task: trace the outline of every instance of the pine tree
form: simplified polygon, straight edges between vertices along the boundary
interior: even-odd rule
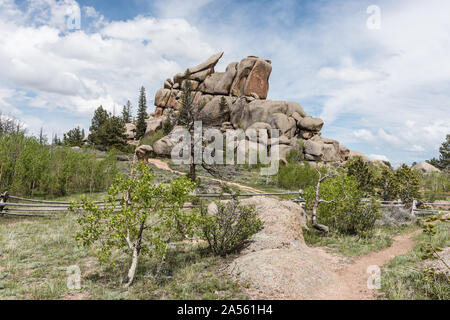
[[[450,169],[450,134],[447,134],[446,139],[447,140],[443,142],[442,145],[439,150],[440,154],[439,160],[441,168],[445,170],[448,169]]]
[[[77,128],[72,129],[63,135],[63,144],[70,147],[76,147],[74,146],[81,147],[83,143],[83,141],[84,135],[82,129],[81,131],[80,127],[75,127]]]
[[[131,102],[128,100],[126,105],[123,106],[122,114],[122,118],[124,122],[125,123],[129,123],[133,120],[132,119]]]
[[[145,88],[142,86],[140,90],[140,94],[139,101],[137,117],[136,132],[136,139],[139,139],[143,137],[145,133],[147,125],[146,121],[147,115],[147,106],[146,99]]]

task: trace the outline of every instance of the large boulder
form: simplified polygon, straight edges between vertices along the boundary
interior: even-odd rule
[[[224,77],[225,73],[220,72],[216,72],[209,75],[201,85],[200,84],[199,90],[204,93],[214,94],[215,93],[215,88],[222,79]]]
[[[306,117],[306,114],[302,107],[296,102],[287,102],[287,110],[286,115],[294,117],[293,113],[296,113],[301,117],[297,120],[300,121],[301,119],[301,118]]]
[[[309,116],[305,116],[307,117],[302,118],[299,124],[299,128],[305,130],[309,131],[318,132],[322,129],[324,123],[322,119],[318,118],[316,118]]]
[[[421,162],[416,164],[411,168],[414,170],[418,170],[424,173],[427,173],[440,172],[440,170],[434,166],[426,162]]]
[[[125,126],[127,139],[131,140],[135,138],[136,136],[136,125],[132,123],[126,123]]]
[[[224,52],[220,52],[216,54],[215,54],[209,58],[204,62],[194,67],[191,67],[187,69],[188,72],[192,74],[202,71],[206,69],[214,68],[217,63],[223,55]]]
[[[338,142],[334,140],[325,138],[320,136],[315,136],[311,139],[305,141],[304,147],[305,159],[309,161],[337,162],[341,160],[340,155],[340,147]]]
[[[238,65],[237,66],[237,71],[236,75],[232,84],[230,93],[235,96],[239,97],[244,95],[246,81],[248,76],[252,70],[255,64],[258,59],[257,57],[248,57],[243,59],[242,59]]]
[[[264,122],[268,123],[269,119],[273,114],[278,113],[286,114],[287,109],[287,105],[285,101],[262,100],[254,100],[248,104],[241,102],[246,99],[241,99],[236,101],[236,104],[239,100],[239,107],[238,105],[235,111],[235,105],[233,105],[231,121],[235,127],[240,127],[246,129],[254,123],[259,122]],[[232,116],[234,112],[235,116]]]
[[[360,157],[365,161],[369,161],[368,157],[362,153],[358,151],[352,150],[350,150],[349,154],[348,159],[350,159],[354,157]]]
[[[277,129],[279,129],[281,134],[286,136],[291,137],[291,129],[296,127],[295,126],[295,119],[294,121],[290,121],[288,117],[285,114],[281,113],[274,113],[269,117],[268,122],[272,128]]]
[[[170,157],[172,149],[174,148],[177,143],[181,141],[180,131],[186,130],[182,126],[178,126],[174,128],[170,134],[160,139],[153,144],[153,151],[156,155],[161,156],[165,156]]]
[[[167,117],[163,116],[160,117],[146,120],[147,125],[145,135],[146,136],[157,131],[157,130],[161,129],[163,124],[167,119]]]
[[[154,102],[155,106],[159,107],[163,107],[167,106],[168,101],[171,93],[171,90],[169,89],[159,89],[156,93]]]
[[[271,64],[264,60],[258,58],[247,79],[245,84],[244,93],[246,96],[250,96],[254,93],[261,99],[266,99],[269,88],[269,84],[268,80],[271,73],[272,68]]]
[[[224,122],[228,122],[230,118],[230,107],[233,102],[233,98],[229,96],[215,96],[212,100],[207,103],[201,110],[199,114],[199,119],[203,121],[203,125],[207,125],[220,126]],[[220,105],[222,98],[226,98],[225,99],[227,106],[223,111]]]
[[[236,62],[231,62],[227,67],[225,72],[222,76],[217,82],[214,87],[214,93],[217,94],[221,94],[228,95],[230,92],[231,86],[237,72],[237,67],[238,63]]]

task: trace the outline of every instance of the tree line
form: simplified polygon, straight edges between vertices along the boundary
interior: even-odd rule
[[[147,104],[145,88],[141,87],[139,94],[137,117],[133,118],[133,112],[130,100],[123,106],[121,115],[117,116],[106,110],[102,105],[97,108],[94,113],[89,130],[90,134],[86,136],[84,130],[79,127],[74,128],[63,134],[63,140],[59,139],[57,135],[52,138],[52,144],[57,145],[62,145],[70,147],[81,147],[87,144],[97,149],[105,151],[106,150],[116,149],[125,152],[131,152],[132,148],[127,143],[125,123],[135,123],[136,127],[136,140],[141,139],[145,133],[147,125],[146,121],[147,117]]]

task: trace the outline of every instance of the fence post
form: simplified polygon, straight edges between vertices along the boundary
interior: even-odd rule
[[[302,197],[303,191],[302,189],[299,189],[299,203],[300,207],[304,207],[302,205],[302,199],[303,201]]]
[[[413,201],[411,209],[411,215],[414,216],[415,216],[415,211],[417,207],[417,200],[415,199],[413,199]]]
[[[6,191],[2,194],[0,194],[0,216],[4,216],[4,214],[3,210],[6,205],[6,203],[9,197],[9,195],[8,191]]]

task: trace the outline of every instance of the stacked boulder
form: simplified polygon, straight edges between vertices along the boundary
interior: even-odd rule
[[[299,140],[303,140],[305,159],[309,161],[332,162],[340,162],[348,160],[353,155],[349,149],[341,145],[336,141],[322,137],[320,132],[324,124],[323,119],[307,116],[300,104],[293,102],[266,100],[269,88],[269,78],[272,70],[271,61],[252,56],[246,57],[239,62],[232,62],[226,68],[225,72],[215,72],[214,68],[224,53],[220,52],[197,66],[188,68],[184,73],[178,73],[172,78],[165,79],[164,86],[156,92],[154,102],[156,107],[155,111],[148,120],[147,135],[160,129],[164,121],[174,119],[181,106],[182,89],[186,86],[186,81],[190,81],[195,104],[201,104],[202,108],[199,112],[199,118],[202,122],[204,127],[218,127],[221,131],[253,128],[258,129],[267,129],[270,137],[270,129],[277,129],[279,133],[280,157],[284,162],[286,154],[298,144]],[[174,145],[170,134],[158,141],[153,146],[154,151],[157,155],[166,156],[170,153],[170,146]],[[224,97],[228,107],[224,110],[220,103]],[[252,141],[246,141],[246,145],[252,146]],[[162,154],[157,154],[160,149]],[[158,147],[164,144],[164,148]]]

